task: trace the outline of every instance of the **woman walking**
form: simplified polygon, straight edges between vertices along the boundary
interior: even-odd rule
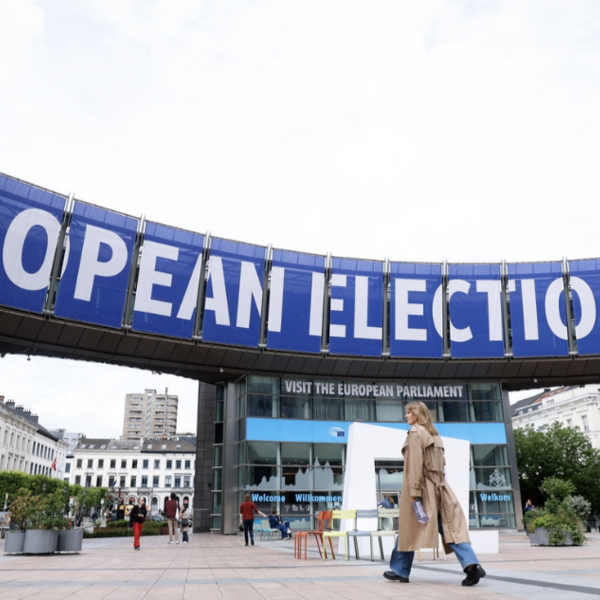
[[[146,502],[144,498],[140,498],[137,505],[133,507],[130,513],[130,524],[133,528],[134,538],[134,549],[140,551],[140,538],[147,513]]]
[[[258,510],[255,503],[250,500],[250,494],[245,494],[244,501],[240,506],[240,522],[243,527],[245,542],[245,546],[248,546],[249,537],[253,546],[254,544],[254,534],[253,530],[254,518],[254,514],[260,514],[262,517],[267,518],[265,514]]]
[[[461,582],[463,586],[475,586],[486,574],[479,562],[470,544],[466,520],[457,498],[446,481],[444,474],[444,449],[442,441],[432,422],[428,407],[423,402],[414,402],[407,405],[405,418],[411,427],[402,449],[405,467],[399,512],[400,525],[397,548],[392,553],[389,571],[384,572],[384,578],[408,584],[415,551],[421,548],[435,548],[438,544],[438,530],[442,537],[446,553],[454,552],[467,577]],[[419,523],[412,503],[420,499],[429,520],[423,524]]]

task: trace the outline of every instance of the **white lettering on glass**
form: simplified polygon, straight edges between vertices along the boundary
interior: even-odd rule
[[[355,297],[354,338],[380,340],[382,339],[382,327],[372,326],[368,326],[368,290],[369,278],[365,276],[355,276]]]
[[[34,291],[43,289],[48,286],[60,224],[52,214],[43,210],[33,208],[24,210],[16,216],[8,228],[4,243],[2,256],[3,266],[7,276],[13,284],[25,290]],[[37,226],[41,227],[46,231],[47,242],[44,260],[36,272],[30,273],[24,269],[22,260],[25,241],[30,230]]]
[[[419,341],[427,341],[427,329],[413,328],[409,328],[409,316],[423,316],[424,312],[423,304],[409,302],[409,292],[426,292],[426,280],[408,279],[401,279],[399,278],[395,280],[395,315],[396,315],[394,336],[396,340]]]
[[[158,271],[156,269],[157,258],[163,258],[174,261],[179,259],[179,248],[147,240],[144,243],[141,258],[135,302],[134,311],[145,312],[162,316],[171,317],[172,303],[164,301],[153,299],[152,294],[154,285],[166,287],[172,287],[172,274]]]
[[[86,228],[74,295],[75,299],[89,302],[90,300],[96,277],[111,278],[122,272],[127,263],[127,248],[123,239],[115,232],[88,224]],[[100,248],[102,244],[109,246],[113,254],[108,261],[99,261]]]

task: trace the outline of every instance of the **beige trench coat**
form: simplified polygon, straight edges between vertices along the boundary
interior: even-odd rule
[[[433,436],[422,426],[417,424],[411,427],[407,435],[402,451],[404,458],[404,475],[399,508],[399,522],[398,551],[416,551],[420,549],[438,547],[438,514],[441,513],[444,536],[444,546],[447,553],[452,551],[447,543],[455,543],[470,542],[467,523],[459,502],[445,479],[443,470],[445,464],[443,443],[439,435]],[[423,525],[418,523],[412,505],[411,497],[420,497],[429,518],[428,524]]]

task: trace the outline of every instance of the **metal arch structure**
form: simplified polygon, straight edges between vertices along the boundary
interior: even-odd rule
[[[144,222],[0,174],[0,354],[24,354],[100,362],[174,374],[209,383],[232,381],[247,373],[304,378],[357,378],[374,380],[500,382],[506,390],[592,383],[600,381],[600,325],[596,316],[596,301],[600,302],[600,260],[525,265],[426,265],[422,267],[387,261],[366,261],[304,255],[222,240]],[[304,293],[311,319],[302,311],[282,315],[285,268],[293,263],[297,289],[302,275],[313,287]],[[223,291],[231,296],[227,315],[217,306],[216,273],[210,267],[223,263]],[[170,331],[166,305],[183,313],[186,301],[189,319],[179,318],[176,331]],[[244,293],[238,280],[234,302],[230,293],[231,264],[242,265],[236,277],[247,280]],[[178,306],[159,293],[175,290],[177,278],[181,279]],[[410,294],[428,293],[430,316]],[[286,347],[302,337],[298,324],[311,333],[297,349]],[[272,343],[286,326],[293,332],[282,342]],[[434,349],[419,350],[424,339],[435,340]],[[185,266],[166,275],[164,264],[180,264]],[[84,266],[84,256],[92,256],[93,275]],[[223,333],[223,318],[235,335]],[[440,283],[430,287],[427,276]],[[142,303],[143,287],[150,289]],[[106,312],[100,300],[108,298]]]

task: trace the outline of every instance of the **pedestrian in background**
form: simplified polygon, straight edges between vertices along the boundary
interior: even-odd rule
[[[173,544],[174,539],[176,544],[179,544],[178,522],[179,504],[176,498],[176,494],[174,492],[170,494],[170,499],[166,501],[165,508],[168,525],[169,537],[169,544]]]
[[[140,539],[143,527],[147,514],[146,502],[144,498],[140,498],[137,505],[132,508],[129,515],[129,525],[133,528],[134,540],[134,549],[140,551]]]
[[[248,542],[250,537],[251,544],[254,545],[254,534],[253,529],[254,519],[254,515],[258,514],[265,518],[267,518],[265,514],[258,510],[254,502],[250,501],[250,494],[245,494],[244,501],[240,506],[240,522],[243,528],[245,541],[245,546],[248,546]]]
[[[182,537],[182,543],[189,543],[188,533],[190,526],[190,512],[188,506],[184,505],[180,515],[181,517],[180,521]]]

